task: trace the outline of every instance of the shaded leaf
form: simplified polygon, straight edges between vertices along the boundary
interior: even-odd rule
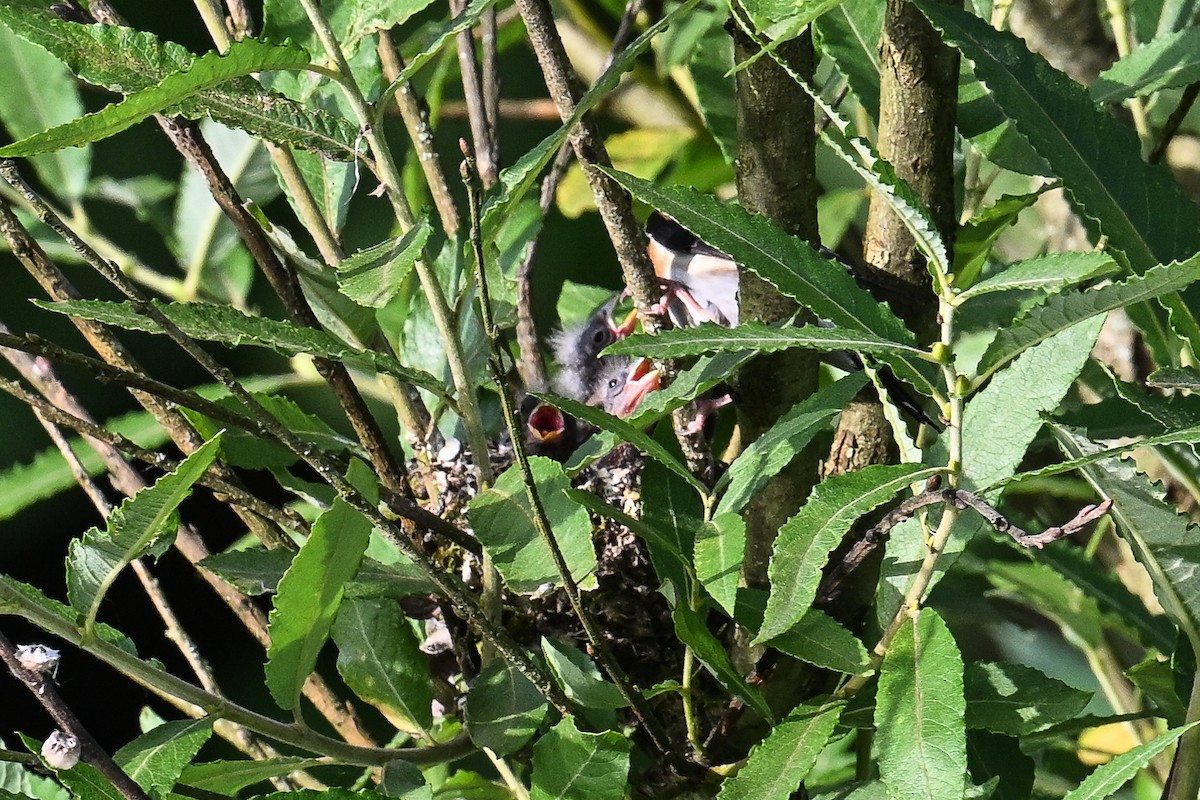
[[[720,641],[710,632],[701,614],[683,604],[675,605],[672,613],[676,634],[683,643],[688,646],[714,677],[731,695],[740,698],[760,716],[767,720],[773,719],[773,714],[758,688],[748,683],[734,665]]]
[[[717,482],[716,491],[722,494],[716,514],[738,513],[753,496],[821,431],[832,417],[841,411],[867,382],[865,371],[850,374],[805,399],[783,414],[769,429],[743,450]]]
[[[35,45],[24,42],[0,24],[0,73],[5,76],[4,92],[0,92],[0,119],[11,138],[19,139],[80,117],[84,111],[76,83],[61,61]],[[91,163],[91,148],[72,148],[36,156],[30,160],[44,187],[67,205],[79,201],[87,187]]]
[[[1200,560],[1200,546],[1188,519],[1180,515],[1162,497],[1162,492],[1151,485],[1148,479],[1136,472],[1133,465],[1120,460],[1110,460],[1082,467],[1083,475],[1100,494],[1113,500],[1111,513],[1121,535],[1129,544],[1137,560],[1145,567],[1151,578],[1156,596],[1166,612],[1191,642],[1200,640],[1200,575],[1194,567]],[[1064,454],[1071,458],[1087,455],[1096,449],[1096,445],[1065,428],[1054,426],[1051,430]]]
[[[433,724],[432,712],[433,686],[428,662],[407,619],[398,604],[391,600],[347,599],[340,607],[332,628],[332,636],[338,648],[338,672],[358,697],[378,708],[397,729],[413,734],[428,730]]]
[[[813,601],[824,565],[830,552],[838,545],[855,521],[911,484],[935,474],[940,470],[917,464],[870,465],[856,472],[830,477],[817,486],[804,506],[782,526],[775,541],[768,571],[771,589],[762,626],[754,641],[765,644],[799,622]]]
[[[281,756],[260,760],[232,761],[215,761],[187,765],[180,775],[179,782],[188,786],[232,797],[240,790],[274,777],[279,777],[298,770],[309,769],[322,763],[321,759]]]
[[[1135,96],[1144,96],[1159,90],[1186,86],[1200,79],[1200,29],[1189,28],[1152,39],[1128,54],[1100,74],[1088,88],[1091,98],[1097,103],[1119,102]]]
[[[513,666],[496,658],[485,665],[467,693],[466,704],[466,729],[473,742],[480,747],[489,747],[500,757],[514,753],[530,741],[549,712],[549,706],[537,688]]]
[[[982,728],[998,733],[1021,736],[1043,729],[1073,717],[1083,710],[1092,697],[1092,693],[1076,689],[1037,670],[1020,664],[999,662],[970,662],[965,665],[964,680],[966,702],[966,723],[969,728]]]

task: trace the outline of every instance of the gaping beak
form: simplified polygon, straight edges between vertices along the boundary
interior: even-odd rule
[[[620,392],[614,400],[609,412],[618,417],[624,418],[632,414],[645,396],[651,392],[659,389],[661,385],[661,376],[658,370],[654,368],[652,361],[647,358],[638,358],[630,368],[625,382]]]
[[[630,311],[622,322],[613,325],[613,330],[617,339],[622,339],[627,337],[633,333],[639,321],[638,313],[636,309]]]
[[[565,433],[565,420],[560,410],[546,403],[539,403],[529,416],[526,425],[532,441],[544,444],[552,444],[562,439]]]

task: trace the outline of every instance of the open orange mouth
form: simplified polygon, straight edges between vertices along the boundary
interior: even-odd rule
[[[527,423],[527,427],[532,437],[537,441],[543,443],[551,443],[557,441],[564,435],[565,427],[565,420],[560,410],[546,403],[540,403],[529,416]]]
[[[647,394],[661,388],[661,375],[649,358],[639,358],[632,365],[627,375],[625,384],[613,407],[612,412],[615,416],[624,417],[631,415]]]

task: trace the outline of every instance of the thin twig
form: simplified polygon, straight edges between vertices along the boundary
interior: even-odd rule
[[[396,102],[427,184],[442,223],[442,227],[447,236],[454,236],[460,225],[459,214],[440,160],[440,155],[434,145],[434,136],[430,125],[427,105],[409,81],[395,91]],[[403,67],[402,59],[387,31],[380,33],[378,49],[385,77],[389,84],[394,83]]]
[[[466,588],[456,576],[442,572],[409,537],[385,517],[346,480],[337,464],[300,439],[271,415],[241,384],[229,369],[216,361],[143,296],[106,262],[95,257],[86,244],[62,225],[61,220],[44,218],[57,232],[80,250],[94,267],[127,296],[138,311],[152,321],[174,342],[230,391],[255,418],[263,432],[273,436],[316,469],[319,475],[333,486],[340,496],[385,532],[406,556],[418,563],[437,587],[451,599],[457,611],[531,681],[564,714],[571,713],[572,704],[544,671],[523,651],[503,628],[489,620]],[[20,182],[10,162],[0,162],[0,173],[8,179]],[[477,451],[485,454],[483,458],[476,458],[476,467],[481,473],[486,469],[490,480],[490,465],[486,465],[486,443]]]
[[[1112,500],[1106,500],[1099,504],[1086,506],[1072,519],[1061,526],[1053,526],[1039,533],[1030,533],[1012,523],[982,497],[967,490],[948,488],[928,490],[904,501],[865,534],[823,579],[817,594],[819,604],[826,605],[834,599],[844,578],[861,564],[872,551],[889,536],[895,526],[913,517],[920,509],[933,505],[949,506],[961,510],[971,509],[977,512],[998,532],[1008,534],[1016,543],[1026,547],[1042,548],[1047,544],[1070,535],[1103,516],[1111,508]]]
[[[622,269],[625,282],[642,319],[643,328],[650,333],[657,333],[663,325],[660,318],[652,313],[652,308],[661,300],[661,289],[648,255],[646,235],[634,218],[631,199],[621,186],[597,168],[612,166],[606,148],[592,115],[587,112],[570,133],[570,141],[586,177]],[[577,84],[547,0],[516,0],[551,96],[564,123],[574,117],[579,95]],[[700,415],[694,403],[672,413],[673,428],[689,468],[704,479],[711,479],[714,467],[712,455],[699,425],[694,424]],[[674,378],[677,368],[672,359],[657,364],[667,384]]]
[[[16,678],[22,682],[54,720],[61,730],[75,738],[82,747],[82,759],[93,766],[128,800],[150,800],[149,796],[115,762],[99,744],[62,699],[53,683],[47,675],[25,669],[18,660],[14,644],[0,632],[0,658]]]
[[[480,193],[473,179],[474,165],[464,143],[463,178],[467,188],[471,218],[470,236],[475,258],[475,270],[485,334],[490,342],[489,366],[498,388],[502,412],[511,438],[513,450],[533,512],[534,526],[551,555],[568,599],[585,632],[594,654],[649,735],[656,748],[668,758],[672,751],[666,730],[649,707],[644,696],[634,688],[613,654],[596,623],[583,604],[578,586],[553,532],[531,470],[507,377],[507,369],[503,361],[505,348],[492,314],[485,267],[481,225]]]
[[[528,244],[523,258],[516,271],[517,308],[516,337],[519,352],[518,371],[526,388],[533,390],[544,390],[548,385],[545,365],[532,311],[532,290],[533,270],[541,235],[535,235]],[[561,147],[540,186],[539,203],[542,219],[546,218],[553,203],[560,183],[565,175],[573,154],[570,144]],[[637,14],[643,4],[643,0],[629,0],[600,74],[602,77],[632,35]]]
[[[0,378],[0,390],[28,405],[34,412],[54,425],[72,430],[88,439],[97,450],[108,449],[121,452],[165,472],[174,471],[182,463],[156,451],[145,449],[125,437],[101,427],[89,419],[61,409],[25,390],[13,382]],[[223,496],[235,507],[244,507],[280,525],[303,534],[308,532],[308,524],[302,516],[290,509],[274,507],[238,486],[233,485],[209,471],[197,482],[211,489],[219,496]],[[132,494],[146,485],[139,477],[140,484],[123,493]],[[105,456],[105,462],[111,464],[111,458]]]
[[[82,297],[24,227],[6,202],[0,201],[0,228],[13,253],[54,301],[74,300]],[[354,710],[335,696],[324,681],[311,675],[304,687],[304,694],[349,742],[370,743]],[[200,574],[255,638],[264,646],[268,643],[266,615],[253,601],[212,572],[198,567]],[[134,390],[132,395],[155,419],[185,453],[191,453],[205,441],[173,405],[145,392]],[[124,371],[145,374],[120,341],[102,324],[73,318],[74,323],[89,343],[107,363]],[[268,547],[290,546],[291,542],[269,518],[235,505],[233,509],[255,535]],[[184,525],[180,529],[173,544],[193,566],[212,554],[192,526]],[[45,212],[45,205],[40,197],[21,182],[17,187],[40,218]],[[231,470],[218,462],[210,470],[223,481],[244,491],[241,482]],[[82,244],[74,234],[62,226],[70,235],[65,237],[85,258],[94,251]],[[12,162],[2,162],[0,170],[12,169]],[[62,222],[50,212],[50,218]]]
[[[382,748],[351,745],[295,723],[285,723],[253,711],[229,700],[209,693],[159,668],[154,664],[130,653],[118,645],[99,637],[84,639],[78,628],[51,609],[4,583],[0,583],[0,597],[10,611],[40,628],[112,666],[124,675],[158,695],[170,700],[188,703],[215,717],[227,719],[273,739],[350,764],[366,766],[380,766],[397,759],[419,764],[436,764],[456,759],[468,753],[472,745],[465,736],[443,744],[410,748]]]
[[[479,65],[476,60],[474,38],[470,30],[464,29],[456,35],[456,50],[460,69],[461,79],[475,154],[486,189],[496,182],[498,175],[498,165],[493,161],[494,145],[491,137],[494,131],[489,122],[484,96],[485,92],[481,82]],[[461,15],[466,5],[465,0],[450,0],[450,9],[453,16]]]
[[[1163,157],[1195,101],[1200,94],[1200,82],[1188,84],[1175,108],[1164,125],[1160,139],[1148,157],[1149,163],[1158,163]]]

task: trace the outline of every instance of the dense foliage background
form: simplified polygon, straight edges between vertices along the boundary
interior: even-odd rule
[[[1199,43],[1192,0],[943,4],[928,0],[709,3],[290,1],[108,4],[0,2],[0,218],[7,283],[0,305],[0,414],[7,422],[0,482],[0,656],[14,673],[0,700],[0,791],[38,799],[374,792],[400,797],[1196,797],[1200,789],[1200,572],[1190,517],[1197,507],[1200,216],[1195,201]],[[582,321],[623,285],[644,313],[660,296],[641,228],[658,208],[740,265],[740,325],[673,325],[654,313],[608,353],[653,357],[669,384],[624,420],[554,393],[550,331]],[[521,411],[540,401],[570,413],[583,433],[557,460],[541,456]],[[868,370],[844,373],[814,355],[856,351]],[[893,375],[930,418],[902,411]],[[55,664],[13,642],[62,650]],[[696,425],[712,398],[734,400]]]

